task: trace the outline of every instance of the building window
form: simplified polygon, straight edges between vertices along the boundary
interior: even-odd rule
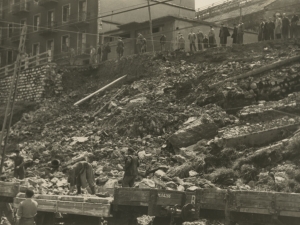
[[[70,5],[68,4],[69,5],[64,5],[62,8],[62,22],[67,22],[69,21],[70,11]]]
[[[2,40],[3,36],[2,38],[3,32],[2,27],[0,27],[0,42],[2,46]]]
[[[13,62],[13,51],[9,50],[8,52],[7,50],[7,64],[12,64]]]
[[[48,27],[54,27],[54,11],[52,10],[50,11],[48,11],[47,16],[47,23]]]
[[[34,31],[38,31],[39,30],[40,22],[40,16],[39,15],[35,15],[34,18],[33,25],[34,25],[33,29]]]
[[[51,58],[53,61],[54,51],[54,41],[52,38],[51,40],[47,40],[46,46],[47,50],[47,51],[51,51],[50,54],[51,54]]]
[[[70,44],[69,46],[70,39],[69,35],[64,35],[63,37],[62,35],[61,42],[61,51],[64,52],[68,52],[69,48]]]
[[[32,56],[39,55],[40,51],[40,44],[38,43],[36,43],[32,45],[32,55],[34,55]]]
[[[156,27],[152,28],[152,33],[157,33],[161,31],[161,27]]]
[[[77,46],[78,50],[78,54],[84,54],[87,50],[88,48],[86,44],[86,34],[87,33],[83,32],[78,34],[78,37],[77,41],[78,39]]]
[[[13,29],[13,25],[12,24],[8,24],[8,30],[7,35],[8,33],[8,38],[11,38],[12,37]]]

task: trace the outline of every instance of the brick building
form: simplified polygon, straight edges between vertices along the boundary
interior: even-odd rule
[[[0,50],[1,58],[1,66],[12,63],[16,58],[17,52],[6,48],[8,47],[14,49],[18,47],[21,29],[19,24],[28,24],[26,40],[26,52],[30,55],[35,55],[51,49],[54,58],[62,58],[72,48],[76,49],[76,54],[88,56],[89,46],[97,44],[97,31],[98,23],[97,19],[98,13],[98,1],[78,0],[2,0],[0,4],[1,10],[1,43],[2,49]],[[85,33],[92,33],[96,35],[88,35]]]

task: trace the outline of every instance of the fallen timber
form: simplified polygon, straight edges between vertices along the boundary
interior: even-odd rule
[[[114,222],[114,217],[123,212],[127,215],[131,211],[140,212],[140,215],[145,214],[158,217],[169,217],[183,221],[193,221],[211,214],[215,215],[219,214],[230,223],[238,222],[239,224],[243,224],[243,219],[252,218],[251,223],[247,222],[246,224],[260,224],[262,219],[264,224],[271,224],[275,223],[288,224],[299,224],[300,218],[300,194],[272,192],[244,191],[235,191],[216,189],[200,189],[193,192],[184,192],[167,190],[155,189],[123,188],[116,188],[114,191],[114,198],[84,197],[76,196],[41,195],[37,194],[34,198],[39,203],[38,208],[39,214],[44,213],[53,214],[60,213],[64,214],[85,216],[98,218],[104,217],[110,220],[112,224],[118,224]],[[20,203],[25,198],[25,194],[20,192],[20,187],[18,183],[0,182],[0,198],[2,202],[13,203],[13,207],[17,209]]]

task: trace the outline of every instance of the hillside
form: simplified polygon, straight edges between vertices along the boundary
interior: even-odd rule
[[[64,73],[63,79],[64,93],[60,96],[52,97],[39,104],[38,110],[23,114],[22,119],[13,125],[9,145],[19,144],[23,154],[28,160],[27,176],[32,178],[25,180],[24,185],[34,188],[42,193],[66,194],[68,190],[65,177],[63,173],[47,174],[46,165],[53,159],[59,159],[64,163],[85,152],[93,154],[94,165],[98,185],[109,185],[116,180],[121,181],[123,173],[124,157],[129,146],[137,150],[142,160],[139,181],[151,187],[154,185],[169,189],[186,190],[208,187],[227,188],[247,190],[274,190],[286,192],[300,192],[299,139],[296,132],[300,123],[299,113],[300,87],[300,62],[289,64],[258,75],[225,83],[212,89],[208,86],[224,79],[248,72],[287,58],[299,55],[299,43],[291,42],[267,42],[221,49],[211,49],[191,55],[185,53],[165,55],[157,53],[154,58],[150,53],[123,58],[120,62],[109,61],[99,66],[97,70],[76,70],[60,68]],[[77,107],[74,103],[126,73],[129,77],[124,83],[92,98]],[[6,171],[12,163],[9,159],[6,164]],[[8,172],[6,179],[11,180]]]

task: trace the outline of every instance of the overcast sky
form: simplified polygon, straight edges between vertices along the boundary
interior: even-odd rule
[[[216,2],[218,2],[221,0],[195,0],[196,5],[195,7],[196,9],[207,6]]]

